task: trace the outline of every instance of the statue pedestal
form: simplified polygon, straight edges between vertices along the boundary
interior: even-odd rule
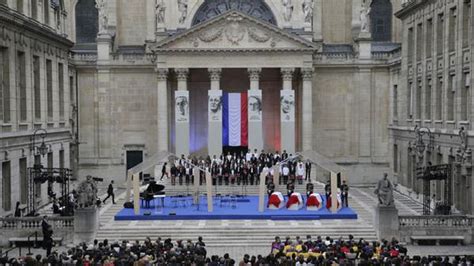
[[[378,205],[375,210],[375,215],[374,224],[379,240],[384,239],[389,240],[389,241],[393,238],[399,239],[400,234],[399,233],[399,226],[398,209],[394,206],[382,206]]]
[[[359,59],[371,59],[371,40],[372,42],[371,33],[369,32],[360,32],[358,37],[357,37],[356,41],[358,44],[359,55]]]
[[[106,33],[99,33],[97,37],[97,49],[98,61],[101,62],[108,62],[110,59],[111,46],[112,42],[112,38],[110,34]]]
[[[75,210],[74,215],[74,244],[78,244],[82,242],[92,242],[95,238],[96,233],[98,229],[99,221],[99,213],[97,207],[89,207],[91,208],[79,209]]]

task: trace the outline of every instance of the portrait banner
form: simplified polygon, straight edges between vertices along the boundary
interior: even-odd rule
[[[284,122],[294,122],[295,120],[295,94],[293,90],[281,90],[280,99],[280,109],[281,121]]]
[[[208,121],[211,122],[222,122],[222,95],[223,95],[221,90],[209,90],[208,93]]]
[[[175,91],[175,122],[178,123],[185,123],[189,122],[189,91]]]
[[[262,121],[262,106],[263,108],[262,101],[262,91],[260,90],[249,90],[248,93],[248,120],[251,121]]]

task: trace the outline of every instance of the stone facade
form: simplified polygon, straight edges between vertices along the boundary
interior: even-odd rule
[[[74,158],[72,138],[75,123],[74,114],[76,97],[74,88],[69,87],[75,83],[75,70],[69,63],[69,50],[73,44],[68,38],[67,9],[57,1],[7,1],[0,1],[0,19],[1,79],[0,141],[1,183],[0,216],[12,214],[15,210],[15,203],[20,201],[22,209],[28,201],[28,178],[27,167],[32,167],[35,163],[40,163],[45,167],[70,167],[70,160]],[[32,149],[32,138],[36,129],[48,130],[44,140],[47,150],[44,156],[38,155],[38,149]],[[47,187],[45,182],[37,192],[36,200],[39,206],[48,202]],[[35,140],[35,146],[42,144],[42,131],[38,131]]]
[[[443,181],[431,181],[431,194],[435,194],[436,200],[445,201],[454,205],[455,209],[463,213],[474,213],[474,198],[471,151],[472,147],[472,116],[473,112],[472,75],[473,64],[472,59],[474,45],[473,38],[474,31],[472,1],[468,0],[433,1],[405,0],[403,7],[396,15],[402,22],[402,45],[403,49],[401,66],[392,68],[392,80],[390,96],[391,101],[390,140],[391,167],[400,187],[407,192],[419,198],[422,191],[422,183],[416,179],[416,168],[428,165],[447,164],[452,165],[451,198],[446,198],[443,192],[447,183]],[[415,132],[416,125],[424,133],[421,144]]]
[[[92,173],[108,178],[124,179],[128,153],[139,150],[145,158],[160,150],[205,155],[211,150],[206,98],[210,88],[231,92],[241,92],[250,89],[262,90],[263,99],[263,114],[262,129],[262,148],[269,150],[287,149],[297,151],[313,149],[346,166],[352,182],[372,183],[388,169],[391,155],[389,151],[390,87],[398,81],[393,68],[400,65],[401,22],[392,15],[388,27],[391,34],[385,42],[372,42],[370,32],[361,35],[361,10],[370,3],[362,0],[349,1],[314,0],[310,1],[270,1],[184,0],[132,1],[110,0],[106,4],[107,23],[106,32],[99,33],[95,49],[88,49],[86,45],[77,43],[73,51],[73,62],[77,68],[80,112],[80,176]],[[294,126],[284,127],[280,124],[279,105],[279,90],[287,86],[296,92],[296,113]],[[190,121],[185,128],[175,126],[174,95],[176,90],[190,91]],[[176,144],[183,131],[189,132],[189,144],[184,144],[184,151]],[[384,0],[382,4],[388,4],[394,14],[401,6],[401,1]],[[287,131],[295,130],[296,138],[289,143],[281,142]],[[215,68],[222,69],[218,82],[211,73]],[[259,69],[258,80],[250,79],[249,72]],[[290,80],[285,81],[283,71],[291,68]],[[179,73],[186,69],[186,78]],[[258,7],[259,13],[252,13]]]

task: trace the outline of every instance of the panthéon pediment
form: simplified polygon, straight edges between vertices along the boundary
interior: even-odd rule
[[[237,50],[246,51],[266,50],[283,51],[303,51],[307,52],[316,50],[316,46],[311,42],[296,35],[287,32],[269,23],[254,18],[235,10],[231,10],[213,19],[197,25],[185,31],[166,39],[151,46],[151,50],[158,52],[215,51]]]

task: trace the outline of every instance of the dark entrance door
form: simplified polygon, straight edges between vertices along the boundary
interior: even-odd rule
[[[126,164],[127,170],[137,165],[143,161],[143,151],[139,150],[128,150],[126,154]],[[142,175],[140,172],[140,180],[142,176]]]

